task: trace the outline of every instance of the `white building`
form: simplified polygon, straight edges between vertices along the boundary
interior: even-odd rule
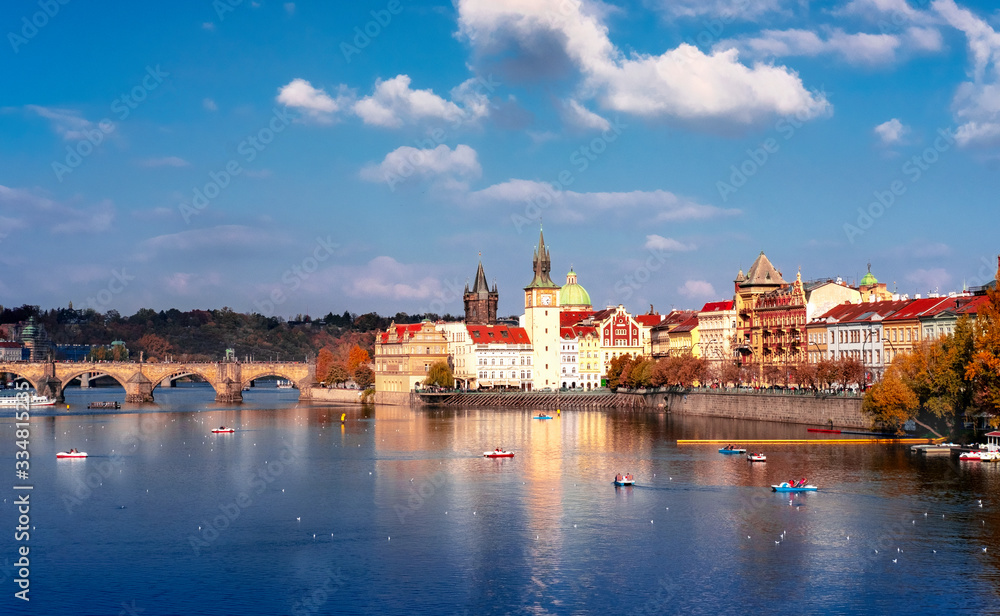
[[[438,324],[438,328],[445,333],[454,374],[459,387],[471,389],[492,388],[506,388],[527,389],[533,378],[533,359],[532,346],[524,328],[501,325],[468,325],[463,322]]]
[[[735,361],[734,350],[732,345],[736,332],[736,313],[734,301],[707,302],[698,314],[698,323],[700,356],[717,365],[727,361]]]
[[[561,387],[571,389],[584,386],[582,380],[582,375],[580,371],[579,352],[579,338],[573,327],[565,327],[561,329],[560,356],[560,373]]]

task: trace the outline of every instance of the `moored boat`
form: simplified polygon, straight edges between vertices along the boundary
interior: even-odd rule
[[[513,458],[515,453],[500,449],[495,449],[494,451],[484,452],[482,456],[489,458]]]
[[[24,406],[53,406],[56,400],[34,394],[29,397],[25,396],[4,396],[0,397],[0,407],[15,407],[19,405]]]
[[[56,456],[58,460],[59,459],[68,458],[72,459],[79,458],[85,458],[89,455],[85,452],[80,452],[74,448],[67,452],[57,452]]]

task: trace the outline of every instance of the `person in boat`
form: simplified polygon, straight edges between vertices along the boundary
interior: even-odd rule
[[[802,478],[799,482],[797,486],[798,487],[803,487],[805,486],[807,481],[806,478]]]

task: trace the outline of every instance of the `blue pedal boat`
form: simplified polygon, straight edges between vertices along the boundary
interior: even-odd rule
[[[772,485],[771,487],[773,492],[798,492],[817,491],[818,487],[814,485],[806,485],[798,487],[793,486],[787,482],[784,482],[780,485]]]

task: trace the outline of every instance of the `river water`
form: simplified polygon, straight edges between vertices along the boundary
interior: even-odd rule
[[[30,603],[14,598],[15,555],[14,425],[6,410],[0,454],[4,462],[0,612],[22,614],[571,614],[700,614],[997,613],[1000,609],[1000,465],[911,456],[903,446],[872,444],[773,445],[765,449],[769,461],[751,465],[743,457],[719,455],[718,446],[677,444],[677,439],[805,438],[804,426],[565,408],[554,420],[536,420],[525,410],[447,410],[311,405],[289,390],[250,391],[243,406],[215,405],[210,387],[156,389],[157,405],[114,411],[84,411],[87,400],[115,398],[105,390],[68,390],[65,407],[35,413],[31,422]],[[805,476],[821,491],[793,496],[771,493],[768,485]],[[617,489],[610,482],[617,472],[633,472],[637,486]],[[73,447],[90,453],[87,460],[56,460],[55,453]],[[516,452],[514,459],[484,459],[481,452],[500,446]],[[221,425],[237,427],[235,434],[213,435],[210,430]]]

